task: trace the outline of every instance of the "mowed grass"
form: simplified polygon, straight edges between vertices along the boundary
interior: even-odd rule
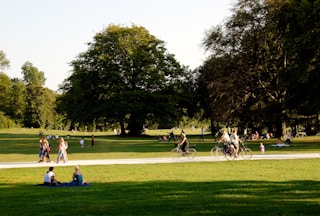
[[[42,183],[47,167],[31,168],[0,169],[0,199],[1,215],[319,215],[320,207],[320,174],[319,158],[313,159],[285,160],[266,160],[206,162],[159,164],[85,166],[81,167],[85,180],[92,184],[88,187],[49,188],[34,185]],[[68,140],[69,144],[68,155],[70,160],[83,159],[131,158],[146,157],[167,157],[174,143],[160,142],[151,137],[135,138],[124,138],[103,134],[96,134],[95,148],[87,147],[80,149],[79,139],[86,134],[72,134],[73,138]],[[32,133],[27,129],[25,133],[15,133],[7,130],[0,134],[0,151],[1,161],[36,161],[38,152],[38,131]],[[266,148],[266,154],[320,152],[318,137],[308,137],[303,139],[294,139],[294,147],[286,148],[279,148],[268,146],[276,140],[264,141]],[[204,142],[199,141],[197,133],[193,136],[189,136],[190,142],[197,145],[198,155],[209,156],[211,147],[216,144],[211,137],[207,136]],[[70,181],[73,170],[72,166],[59,166],[54,170],[58,180],[65,182]],[[249,147],[253,149],[254,154],[258,154],[259,142],[248,142]],[[86,138],[86,143],[89,144],[89,133]],[[55,150],[51,157],[56,158]]]
[[[170,130],[162,130],[148,131],[146,136],[138,137],[128,137],[114,136],[112,132],[95,132],[95,143],[93,149],[91,146],[91,133],[60,131],[47,131],[43,130],[45,135],[49,134],[63,136],[68,143],[68,157],[70,160],[93,159],[109,159],[132,158],[170,157],[169,151],[174,147],[174,142],[162,141],[156,141],[156,135],[168,135]],[[0,131],[0,162],[11,162],[34,161],[38,161],[39,143],[38,129],[11,129]],[[320,146],[320,136],[311,136],[313,137],[293,138],[293,147],[281,148],[270,146],[276,143],[276,139],[256,141],[247,141],[248,147],[252,149],[253,154],[259,154],[259,148],[260,142],[264,143],[266,150],[265,154],[301,153],[319,152]],[[191,145],[197,145],[197,156],[210,156],[210,150],[218,143],[207,133],[203,142],[199,140],[199,130],[189,131],[187,133]],[[49,141],[52,146],[51,155],[52,160],[57,160],[57,152],[58,140],[52,139]],[[83,136],[85,140],[85,148],[80,148],[79,141]],[[178,135],[181,130],[177,130],[174,134]]]

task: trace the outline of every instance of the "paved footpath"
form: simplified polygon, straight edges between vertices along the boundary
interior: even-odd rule
[[[116,159],[94,160],[70,160],[66,163],[60,163],[58,164],[54,162],[46,163],[39,163],[34,161],[32,162],[0,162],[0,169],[13,168],[20,168],[37,167],[60,166],[64,166],[87,165],[103,165],[126,164],[146,164],[169,163],[175,163],[198,162],[215,162],[224,161],[227,159],[222,159],[217,157],[205,156],[197,157],[191,159],[182,157],[177,159],[167,158],[150,158],[128,159]],[[297,159],[316,158],[320,158],[320,153],[306,153],[302,154],[275,154],[253,155],[251,160],[270,160],[291,159]],[[242,160],[240,157],[234,160]]]

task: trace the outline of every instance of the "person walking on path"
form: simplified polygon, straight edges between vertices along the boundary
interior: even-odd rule
[[[59,138],[58,151],[58,157],[56,163],[59,163],[62,157],[64,163],[68,162],[67,161],[66,153],[66,149],[67,147],[63,138],[61,137]]]

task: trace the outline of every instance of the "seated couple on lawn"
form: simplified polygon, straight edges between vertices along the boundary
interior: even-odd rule
[[[59,182],[55,177],[55,175],[53,171],[54,169],[54,167],[50,167],[44,177],[44,185],[47,186],[74,186],[87,185],[87,183],[83,180],[83,176],[81,172],[80,171],[79,166],[75,166],[75,171],[72,176],[72,180],[71,182],[63,183]]]

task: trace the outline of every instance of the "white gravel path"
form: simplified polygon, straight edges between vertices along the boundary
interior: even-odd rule
[[[166,158],[151,158],[129,159],[122,159],[88,160],[70,160],[66,163],[60,163],[58,164],[54,162],[46,163],[39,163],[35,161],[29,162],[0,162],[0,169],[13,168],[20,168],[37,167],[60,166],[64,166],[87,165],[102,165],[125,164],[146,164],[169,163],[174,163],[197,162],[214,162],[225,161],[225,159],[221,159],[216,157],[206,156],[202,156],[200,157],[196,157],[192,159],[182,157],[178,159]],[[320,158],[320,153],[305,153],[301,154],[273,154],[253,155],[251,160],[269,160],[290,159],[295,159],[316,158]],[[234,160],[243,160],[238,158]]]

